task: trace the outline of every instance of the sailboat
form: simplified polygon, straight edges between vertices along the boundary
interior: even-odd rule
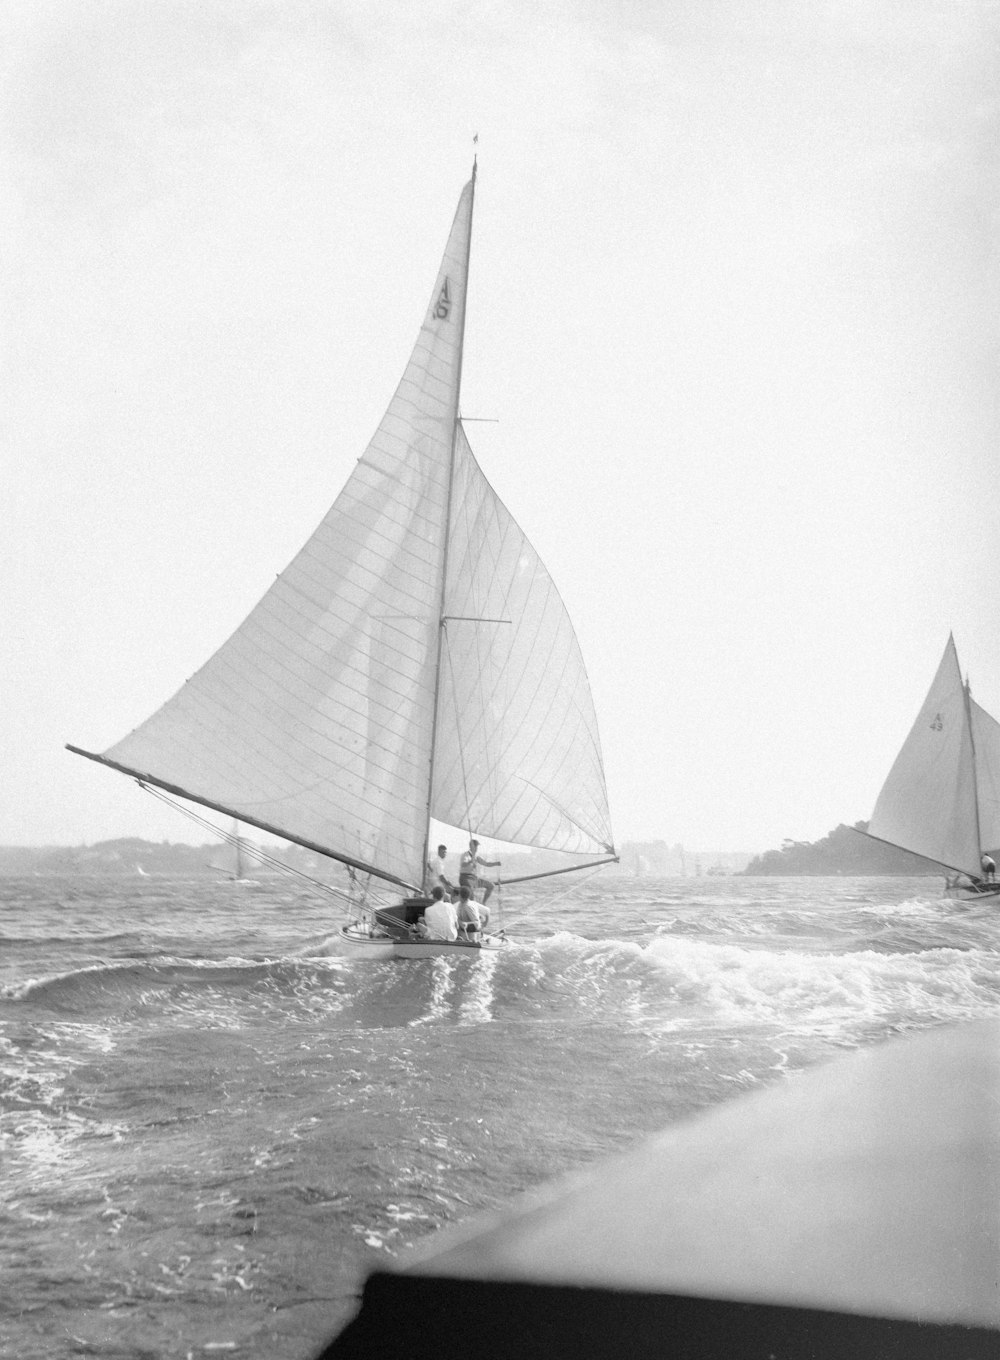
[[[344,948],[370,955],[410,957],[503,947],[502,931],[451,941],[418,938],[433,821],[472,837],[551,851],[561,873],[616,861],[595,711],[582,655],[566,609],[541,559],[481,471],[465,433],[460,398],[476,166],[464,187],[413,352],[376,433],[316,531],[235,632],[173,697],[121,741],[99,754],[77,746],[67,748],[171,794],[237,818],[344,864],[359,888],[359,913],[339,932]],[[402,890],[402,901],[374,907],[368,898],[372,879]]]
[[[227,852],[223,858],[215,857],[211,862],[210,867],[222,874],[230,881],[236,883],[253,883],[246,873],[247,865],[247,858],[239,821],[233,818],[229,832],[225,837]]]
[[[969,897],[1000,895],[1000,884],[983,880],[983,854],[995,855],[1000,843],[1000,724],[972,698],[968,681],[963,681],[953,636],[949,636],[942,660],[916,720],[880,792],[865,834],[940,864],[947,872],[946,888],[951,895]]]

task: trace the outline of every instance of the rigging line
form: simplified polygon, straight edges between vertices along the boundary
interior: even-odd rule
[[[234,845],[238,843],[248,856],[260,864],[302,879],[331,895],[346,898],[344,890],[318,880],[299,869],[286,863],[245,838],[223,830],[207,819],[173,800],[153,787],[137,781],[144,790],[224,841]]]
[[[562,892],[556,893],[554,897],[548,899],[549,903],[560,901],[564,898],[578,892],[597,875],[604,866],[600,865],[594,868],[592,872],[586,879],[581,879],[573,880]]]
[[[586,878],[573,880],[567,887],[544,898],[544,905],[548,907],[579,891],[591,881],[606,864],[614,861],[605,861],[593,867],[592,871]]]
[[[233,845],[238,841],[247,855],[262,865],[273,868],[288,875],[301,879],[329,895],[353,905],[353,900],[345,890],[324,882],[296,867],[288,864],[247,839],[224,831],[208,819],[169,797],[162,791],[137,779],[140,788],[213,834]]]
[[[377,910],[379,905],[386,906],[391,905],[394,899],[387,893],[382,893],[378,886],[373,884],[372,875],[366,875],[364,883],[360,882],[358,873],[350,866],[346,866],[356,897],[351,899],[351,904],[360,910]],[[369,909],[369,900],[372,904]]]

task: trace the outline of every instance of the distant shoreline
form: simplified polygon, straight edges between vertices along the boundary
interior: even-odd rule
[[[226,870],[218,864],[221,843],[209,843],[201,846],[171,845],[131,841],[102,843],[91,847],[0,847],[0,879],[32,876],[71,877],[86,876],[152,878],[226,878]],[[924,861],[917,865],[896,867],[816,864],[798,852],[770,851],[741,868],[689,867],[685,871],[674,867],[609,865],[601,872],[641,880],[682,879],[692,882],[708,882],[721,878],[750,877],[894,877],[941,876],[942,870]],[[311,877],[328,876],[336,862],[292,846],[282,847],[275,856],[290,867]],[[281,871],[268,865],[253,864],[252,875],[256,878],[275,875]]]
[[[786,840],[780,848],[757,854],[734,851],[691,851],[663,840],[622,843],[618,866],[610,865],[603,872],[636,878],[679,878],[696,879],[737,876],[810,876],[817,877],[878,876],[893,877],[942,876],[942,867],[920,857],[859,835],[868,824],[860,821],[852,826],[842,824],[815,843]],[[129,876],[220,876],[219,856],[222,840],[196,845],[127,837],[78,846],[0,846],[0,877],[39,873],[75,875],[86,873]],[[311,874],[329,870],[334,861],[294,845],[285,844],[267,851],[294,869]],[[255,875],[278,871],[256,866]],[[533,854],[526,852],[523,864],[529,866]]]

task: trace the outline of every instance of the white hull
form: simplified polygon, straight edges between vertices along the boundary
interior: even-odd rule
[[[461,939],[454,941],[413,939],[401,940],[384,933],[373,933],[366,922],[356,921],[340,929],[339,938],[349,958],[380,960],[394,958],[420,959],[445,956],[473,958],[484,952],[495,953],[507,947],[505,938],[498,936],[488,936],[480,942]]]
[[[968,901],[977,900],[983,900],[992,901],[1000,897],[1000,883],[991,883],[978,887],[966,884],[946,887],[946,895],[951,898]]]

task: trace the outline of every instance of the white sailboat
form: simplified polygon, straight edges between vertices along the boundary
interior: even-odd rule
[[[916,720],[880,792],[866,834],[940,864],[949,872],[947,884],[950,893],[967,897],[1000,894],[1000,884],[983,881],[983,853],[995,857],[1000,843],[1000,724],[972,698],[968,681],[963,682],[953,637],[949,636],[942,660]]]
[[[215,856],[209,866],[221,874],[230,881],[236,883],[254,883],[247,873],[247,856],[239,821],[233,818],[229,833],[225,835],[226,852],[224,857]]]
[[[501,947],[502,933],[454,942],[418,939],[413,919],[421,912],[432,820],[473,836],[557,852],[561,872],[615,860],[596,717],[582,656],[567,612],[544,565],[479,468],[461,423],[460,396],[475,170],[460,200],[416,344],[386,414],[339,496],[307,543],[235,632],[172,699],[102,755],[71,745],[69,750],[344,863],[351,871],[403,889],[409,897],[385,908],[366,907],[340,933],[346,947],[376,954],[409,956]]]

